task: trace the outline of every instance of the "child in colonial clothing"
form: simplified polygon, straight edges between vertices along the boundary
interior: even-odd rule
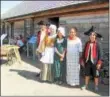
[[[94,78],[95,86],[95,91],[98,91],[98,83],[99,79],[98,81],[99,75],[99,71],[101,67],[103,57],[102,59],[102,48],[100,44],[97,40],[96,38],[98,37],[99,38],[103,37],[95,31],[94,30],[93,26],[92,25],[91,29],[84,33],[84,34],[89,36],[89,41],[87,41],[85,45],[83,54],[82,58],[81,63],[83,62],[83,65],[85,69],[85,84],[84,88],[87,89],[88,89],[88,85],[91,74]]]

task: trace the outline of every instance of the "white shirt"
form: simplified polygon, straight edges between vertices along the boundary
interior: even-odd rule
[[[92,54],[93,43],[90,43],[89,51],[90,53],[90,47],[91,49],[91,54],[90,57],[91,55],[91,60],[93,63]],[[87,58],[86,62],[87,62],[89,58],[89,54],[90,54],[89,52]]]
[[[18,46],[22,47],[24,44],[22,41],[23,40],[18,40],[17,43]]]

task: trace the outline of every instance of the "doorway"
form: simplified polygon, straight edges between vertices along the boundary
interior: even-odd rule
[[[50,24],[53,24],[57,26],[58,28],[59,26],[59,17],[53,17],[55,18],[50,18],[48,19]]]

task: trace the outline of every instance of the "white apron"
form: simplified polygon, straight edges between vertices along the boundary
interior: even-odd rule
[[[40,60],[42,63],[49,64],[53,64],[54,60],[54,47],[46,47],[44,52],[43,55]]]

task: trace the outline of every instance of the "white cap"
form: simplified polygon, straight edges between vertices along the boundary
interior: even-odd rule
[[[48,27],[54,29],[56,30],[56,26],[52,24]]]
[[[57,29],[56,25],[51,24],[49,27],[50,28],[54,30],[54,35],[56,33],[56,29]]]
[[[59,27],[58,30],[58,32],[62,33],[63,36],[65,36],[65,28],[63,27]]]

